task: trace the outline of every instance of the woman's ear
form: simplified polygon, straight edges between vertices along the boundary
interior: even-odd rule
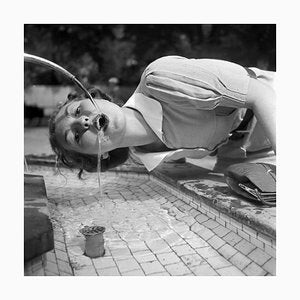
[[[102,95],[101,91],[97,88],[91,88],[89,91],[90,93],[93,98],[103,98],[101,97]]]
[[[67,98],[69,101],[74,99],[78,97],[78,94],[74,91],[73,91],[69,93],[67,97]]]

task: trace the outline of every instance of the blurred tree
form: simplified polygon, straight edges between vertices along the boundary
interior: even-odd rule
[[[110,77],[117,77],[122,85],[136,85],[143,70],[150,62],[164,55],[179,55],[197,58],[213,58],[229,60],[247,66],[255,66],[272,70],[276,70],[276,25],[272,24],[25,24],[24,29],[24,44],[25,52],[41,56],[59,64],[87,83],[94,84],[101,84],[106,83]],[[25,70],[25,86],[32,84],[67,84],[66,79],[59,74],[43,67],[27,64]]]

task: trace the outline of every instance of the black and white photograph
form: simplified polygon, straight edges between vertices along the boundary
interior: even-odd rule
[[[297,298],[299,261],[298,216],[300,208],[298,198],[298,137],[299,102],[297,94],[299,62],[298,11],[292,1],[283,3],[271,1],[150,1],[52,1],[44,2],[33,0],[18,2],[12,0],[1,6],[1,73],[2,108],[1,153],[3,165],[1,176],[1,222],[2,228],[1,259],[2,299],[146,299],[239,299],[243,300]]]
[[[24,215],[24,276],[276,276],[276,134],[275,130],[276,88],[276,24],[24,24],[24,138],[25,148],[24,167],[25,208]]]

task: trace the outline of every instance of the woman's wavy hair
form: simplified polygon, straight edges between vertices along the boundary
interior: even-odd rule
[[[58,141],[56,135],[55,131],[56,127],[55,119],[59,111],[66,105],[71,102],[81,100],[87,97],[83,94],[78,94],[75,92],[71,92],[68,96],[66,102],[59,105],[56,111],[54,111],[49,120],[49,136],[50,144],[54,152],[57,156],[58,166],[61,162],[65,166],[66,166],[72,169],[79,169],[78,177],[82,178],[83,171],[92,172],[97,172],[97,167],[98,159],[97,155],[93,155],[80,153],[72,150],[67,150],[62,147]],[[128,159],[129,155],[129,148],[127,147],[125,148],[119,148],[108,152],[108,157],[104,159],[101,159],[101,172],[104,172],[119,165],[124,163]],[[89,90],[92,97],[95,98],[106,99],[104,100],[112,101],[111,97],[95,87]]]

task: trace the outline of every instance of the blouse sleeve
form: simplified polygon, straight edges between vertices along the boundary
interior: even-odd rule
[[[172,56],[168,56],[159,59],[150,64],[143,73],[141,80],[140,87],[143,93],[159,101],[172,104],[187,109],[194,109],[211,110],[219,106],[232,107],[236,108],[245,107],[245,104],[249,81],[249,77],[245,68],[233,63],[219,60],[205,59],[187,59],[182,57]]]

